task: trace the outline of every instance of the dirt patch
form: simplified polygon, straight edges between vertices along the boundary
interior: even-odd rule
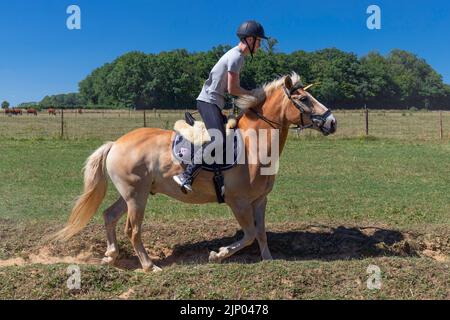
[[[0,267],[5,267],[17,265],[15,266],[21,266],[26,264],[26,262],[23,258],[19,257],[17,258],[13,258],[4,260],[0,260]]]
[[[445,227],[431,231],[401,231],[382,226],[360,226],[314,225],[299,223],[285,223],[268,225],[268,242],[274,259],[291,260],[322,260],[326,261],[359,259],[382,256],[417,257],[426,257],[441,262],[450,262],[450,231]],[[103,225],[91,224],[77,236],[65,243],[59,242],[49,243],[42,239],[42,235],[49,234],[59,229],[62,225],[54,224],[16,225],[12,222],[3,220],[0,224],[0,252],[4,259],[0,261],[0,267],[15,265],[68,263],[73,264],[100,264],[106,247]],[[238,240],[243,236],[234,220],[192,220],[192,221],[145,223],[143,230],[144,244],[150,256],[158,266],[167,266],[181,264],[204,264],[208,262],[209,252]],[[132,270],[140,268],[140,264],[127,237],[118,231],[118,239],[120,251],[116,266],[121,269]],[[259,247],[256,242],[225,261],[227,262],[251,263],[260,261]]]
[[[119,299],[127,300],[131,298],[135,293],[135,291],[131,288],[129,289],[125,292],[120,295],[119,294]]]
[[[46,246],[39,249],[38,253],[35,254],[31,253],[24,258],[20,257],[0,260],[0,267],[5,267],[14,265],[19,266],[31,264],[43,264],[45,265],[61,263],[72,264],[99,264],[101,260],[93,257],[92,252],[86,251],[81,252],[75,256],[53,256],[51,253],[51,247]]]

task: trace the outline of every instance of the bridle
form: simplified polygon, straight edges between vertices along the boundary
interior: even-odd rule
[[[304,96],[299,99],[294,99],[292,96],[293,93],[300,89],[305,88],[301,82],[297,82],[291,89],[288,89],[283,85],[284,92],[288,98],[293,104],[300,112],[300,121],[297,125],[297,129],[301,130],[313,127],[314,123],[323,133],[329,133],[323,127],[326,122],[327,118],[331,115],[331,111],[329,109],[323,114],[319,115],[312,112],[312,107],[307,104],[311,104],[307,96]],[[267,118],[255,110],[254,109],[250,109],[257,117],[269,124],[272,128],[277,129],[276,125],[279,127],[283,126],[279,123],[274,121]],[[309,125],[305,125],[303,115],[306,114],[310,114],[311,119],[312,123]]]

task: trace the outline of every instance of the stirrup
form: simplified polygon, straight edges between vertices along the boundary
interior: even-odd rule
[[[186,194],[193,191],[192,188],[190,181],[186,181],[181,187],[182,192]]]
[[[183,181],[180,179],[180,175],[177,175],[173,176],[174,181],[179,185],[182,191],[182,192],[186,194],[188,190],[189,191],[192,192],[192,185],[191,187],[192,179],[190,178],[188,178]]]

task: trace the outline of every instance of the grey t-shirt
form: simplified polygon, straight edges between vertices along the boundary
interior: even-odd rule
[[[204,84],[201,92],[197,99],[198,100],[210,103],[215,104],[221,109],[223,109],[225,102],[225,92],[227,92],[228,80],[228,71],[240,73],[244,60],[244,54],[240,51],[239,46],[235,46],[223,55],[213,68]]]

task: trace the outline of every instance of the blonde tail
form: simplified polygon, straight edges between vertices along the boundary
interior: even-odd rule
[[[52,238],[56,240],[66,240],[74,236],[84,228],[98,209],[106,193],[107,183],[105,161],[110,150],[114,142],[107,142],[95,151],[87,160],[84,170],[84,192],[77,200],[72,210],[68,221],[65,227],[54,235]]]

